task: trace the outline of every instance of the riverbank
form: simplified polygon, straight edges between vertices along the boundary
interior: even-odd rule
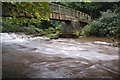
[[[114,39],[103,37],[83,37],[75,40],[79,41],[80,40],[82,42],[93,42],[104,45],[114,46],[115,47],[119,47],[120,44],[118,40],[116,39],[112,40]],[[95,42],[95,41],[96,41],[97,42]]]

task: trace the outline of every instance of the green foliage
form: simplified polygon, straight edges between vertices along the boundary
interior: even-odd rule
[[[61,25],[59,24],[62,22],[58,21],[51,20],[49,21],[42,21],[40,26],[42,30],[43,29],[44,30],[44,34],[49,37],[53,37],[58,35],[59,34]]]
[[[89,25],[90,25],[91,29],[89,34],[91,35],[100,36],[104,36],[114,38],[120,38],[119,36],[120,34],[119,30],[120,31],[119,21],[119,17],[118,19],[120,13],[114,12],[116,11],[113,12],[108,10],[107,12],[103,12],[100,18],[97,20],[92,21]]]
[[[44,21],[46,22],[42,21],[45,23],[39,22],[36,23],[34,20],[34,18],[30,20],[29,19],[27,18],[22,18],[22,21],[21,18],[16,18],[14,19],[13,17],[3,17],[2,20],[2,32],[23,32],[27,34],[32,34],[37,36],[38,35],[43,36],[41,35],[45,35],[49,37],[52,37],[58,34],[59,34],[60,28],[60,22],[58,21]],[[28,19],[30,21],[28,21],[24,19]],[[16,22],[13,21],[15,20]],[[21,23],[23,24],[18,24]]]
[[[73,8],[73,9],[81,11],[88,14],[94,19],[99,18],[101,14],[101,12],[103,12],[109,9],[112,10],[116,9],[116,8],[120,7],[120,3],[116,2],[60,2],[60,4],[61,4],[68,7]]]
[[[25,29],[26,32],[27,30],[27,34],[35,34],[33,35],[41,34],[42,35],[44,33],[43,30],[40,29],[35,27],[36,26],[31,25],[31,26],[23,28]]]
[[[86,26],[82,28],[81,33],[80,35],[85,36],[89,36],[91,30],[91,26],[90,25],[86,25]]]
[[[2,14],[3,12],[2,16],[3,16],[2,28],[2,32],[24,32],[28,34],[42,34],[43,32],[40,28],[40,24],[41,20],[48,20],[48,17],[47,19],[46,15],[49,11],[48,7],[49,3],[45,2],[3,2],[2,7],[3,9],[4,7]]]
[[[97,36],[100,36],[99,31],[100,30],[102,29],[102,23],[100,23],[100,21],[95,20],[89,24],[91,28],[91,30],[89,34]]]
[[[22,25],[22,24],[30,21],[31,22],[37,23],[41,21],[42,20],[48,20],[48,18],[46,16],[47,12],[48,14],[49,12],[50,11],[48,7],[49,5],[49,3],[45,2],[5,2],[2,4],[2,8],[4,8],[2,13],[4,13],[2,15],[6,17],[6,16],[9,17],[13,17],[12,20],[9,21],[11,21],[15,23],[15,24],[19,24]]]
[[[2,21],[2,32],[23,32],[27,34],[42,34],[43,32],[41,29],[37,28],[33,25],[30,24],[29,26],[22,25],[18,25],[17,23],[12,22],[12,17],[7,17],[9,18],[3,18]],[[11,21],[10,22],[10,20],[11,20]]]
[[[46,2],[5,2],[4,1],[3,6],[5,10],[3,10],[4,14],[5,15],[20,16],[24,15],[22,16],[26,17],[25,16],[27,17],[29,15],[31,17],[44,18],[42,17],[46,16],[46,12],[48,12],[49,11],[48,6],[49,4]]]

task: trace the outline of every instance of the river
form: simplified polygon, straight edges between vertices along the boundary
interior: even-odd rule
[[[113,44],[109,42],[106,42],[106,39],[98,38],[69,39],[62,38],[58,39],[53,39],[51,40],[47,37],[32,37],[28,35],[11,33],[2,33],[1,32],[0,37],[2,37],[2,43],[1,41],[2,47],[2,77],[5,78],[113,78],[118,77],[118,60],[119,58],[118,53],[119,49],[118,47],[110,46]]]

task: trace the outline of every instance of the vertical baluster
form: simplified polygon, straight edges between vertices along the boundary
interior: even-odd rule
[[[78,10],[78,19],[80,16],[79,17],[80,13]]]
[[[83,12],[83,19],[85,19],[85,14]]]
[[[56,4],[54,4],[54,7],[56,13]]]
[[[60,13],[59,12],[60,16],[60,20],[62,18],[62,14],[61,13],[62,13],[62,9],[60,5]]]
[[[73,9],[72,8],[72,13],[71,11],[72,14],[72,18],[74,15]]]
[[[88,19],[87,13],[86,16],[85,15],[86,19]]]
[[[64,18],[66,21],[66,7],[64,7]]]
[[[79,19],[81,16],[81,12],[79,10]]]
[[[76,15],[76,13],[74,9],[74,18]]]
[[[77,19],[77,11],[75,9],[75,15]]]
[[[65,8],[65,14],[67,15],[68,14],[68,10],[66,6]]]
[[[59,20],[60,18],[60,5],[58,6],[59,8],[58,14],[59,16]]]
[[[79,13],[77,10],[77,18],[79,18],[79,15],[78,17]]]
[[[75,17],[75,10],[73,10],[74,12],[74,16],[72,17]]]
[[[59,5],[57,5],[57,13],[59,13]]]
[[[85,13],[85,19],[87,19],[87,15]]]
[[[61,10],[62,14],[64,14],[63,11],[64,13],[63,9],[64,11],[63,6],[61,6]]]
[[[76,10],[74,10],[74,17],[76,17]]]
[[[71,9],[71,12],[72,16],[71,14],[72,18],[74,14],[73,12],[73,9]]]
[[[60,5],[58,5],[58,13],[60,13]]]
[[[76,15],[76,11],[74,9],[74,16],[73,17],[77,16]]]
[[[81,16],[83,20],[83,12],[81,12]]]
[[[76,10],[74,10],[74,17],[76,17]]]
[[[71,7],[69,10],[70,18],[71,16]]]
[[[72,18],[74,16],[74,12],[72,8]]]
[[[68,8],[68,15],[70,18],[70,8]]]
[[[53,11],[55,11],[55,5],[53,5]]]
[[[79,18],[81,18],[81,12],[79,10]]]
[[[64,7],[63,8],[63,14],[65,14]]]
[[[54,11],[54,4],[52,4],[52,11]]]
[[[65,16],[65,7],[63,7],[63,10]]]

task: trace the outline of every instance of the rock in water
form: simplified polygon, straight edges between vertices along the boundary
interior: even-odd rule
[[[53,37],[49,38],[52,40],[53,39],[59,39],[58,35],[57,37]]]

